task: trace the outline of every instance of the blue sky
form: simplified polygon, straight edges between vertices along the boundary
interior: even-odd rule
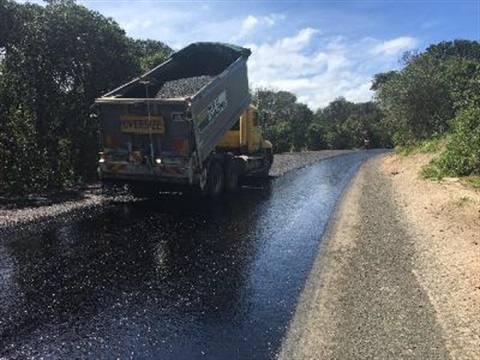
[[[343,96],[352,101],[367,101],[373,96],[369,89],[372,76],[376,73],[398,68],[401,55],[405,50],[424,49],[430,44],[459,38],[479,41],[480,33],[480,0],[436,1],[385,0],[381,1],[349,0],[325,1],[158,1],[123,1],[93,0],[77,2],[115,19],[130,37],[161,40],[176,50],[194,41],[218,41],[229,42],[251,48],[253,53],[249,61],[250,82],[253,87],[269,87],[293,92],[313,109],[325,106],[337,97]]]

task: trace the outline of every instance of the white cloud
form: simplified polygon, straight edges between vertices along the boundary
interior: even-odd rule
[[[242,29],[247,32],[250,31],[260,23],[259,19],[256,17],[252,15],[250,15],[243,21],[242,25]]]
[[[414,38],[410,37],[400,37],[395,39],[383,42],[377,45],[372,49],[372,53],[376,55],[381,55],[396,56],[407,50],[411,50],[418,46],[418,40]]]
[[[200,9],[203,11],[210,11],[211,9],[211,7],[209,3],[200,3]]]
[[[326,39],[320,37],[322,31],[312,28],[306,28],[300,30],[294,35],[279,40],[272,44],[250,45],[253,53],[249,63],[250,78],[253,86],[272,87],[289,91],[295,93],[301,101],[305,101],[313,109],[326,105],[336,97],[343,95],[349,84],[355,87],[355,82],[342,80],[347,76],[350,78],[354,77],[346,71],[350,65],[350,61],[346,55],[348,51],[338,38]]]
[[[285,15],[281,14],[271,14],[264,16],[255,16],[251,14],[244,18],[241,24],[241,30],[239,34],[235,38],[236,40],[241,39],[245,37],[249,34],[253,33],[254,30],[259,31],[263,27],[270,28],[274,26],[278,21],[285,19]]]
[[[286,15],[283,14],[273,13],[263,17],[262,20],[267,26],[271,27],[277,24],[277,22],[282,21],[286,19]]]
[[[149,38],[161,40],[175,49],[180,49],[190,43],[198,41],[214,41],[229,42],[251,48],[252,55],[248,63],[251,86],[273,87],[295,93],[300,101],[304,102],[314,109],[325,106],[340,95],[352,101],[366,101],[371,98],[370,83],[374,74],[398,68],[397,60],[402,52],[417,47],[419,42],[415,37],[401,36],[384,39],[351,35],[346,37],[345,27],[335,27],[332,22],[335,16],[331,17],[300,18],[293,13],[283,14],[278,12],[278,7],[269,7],[269,13],[263,8],[243,4],[238,6],[238,11],[233,11],[232,5],[222,2],[199,1],[196,12],[192,10],[192,2],[163,2],[160,8],[158,2],[140,2],[134,6],[127,2],[119,2],[114,5],[86,0],[88,4],[105,15],[113,18],[126,30],[129,36],[145,39]]]
[[[131,20],[123,22],[120,23],[120,26],[127,32],[136,30],[141,31],[149,28],[153,26],[154,22],[151,20],[135,19],[131,19]]]
[[[287,37],[283,39],[279,42],[279,46],[287,51],[298,50],[302,49],[306,45],[312,40],[313,36],[321,32],[317,29],[310,28],[306,28],[299,31],[298,34],[292,37]]]
[[[289,91],[296,94],[299,100],[306,103],[313,109],[323,107],[336,98],[342,96],[353,102],[362,102],[370,100],[373,94],[370,89],[371,79],[375,73],[395,68],[396,60],[391,56],[417,44],[417,40],[412,38],[407,41],[401,38],[385,41],[369,38],[358,40],[336,36],[330,37],[325,37],[320,30],[311,28],[300,29],[296,34],[279,39],[272,43],[250,44],[246,46],[252,48],[252,55],[249,61],[249,74],[252,87],[269,87]]]

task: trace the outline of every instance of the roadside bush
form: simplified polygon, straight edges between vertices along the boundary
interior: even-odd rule
[[[446,176],[460,176],[476,174],[480,174],[480,109],[471,107],[459,112],[453,122],[453,130],[450,136],[447,147],[438,160],[438,166]]]
[[[472,187],[476,189],[480,189],[480,175],[474,175],[464,178],[464,179],[468,185],[469,184]]]
[[[424,178],[429,179],[434,179],[438,180],[443,179],[444,175],[441,168],[439,167],[438,162],[434,160],[422,168],[421,173]]]
[[[153,40],[134,40],[127,37],[124,32],[115,21],[70,0],[50,0],[41,5],[27,2],[23,4],[10,0],[0,0],[0,83],[0,193],[16,193],[25,194],[50,188],[63,187],[96,180],[97,136],[99,123],[92,116],[91,106],[97,97],[163,61],[173,51],[161,42]]]
[[[423,142],[419,150],[420,153],[436,153],[438,152],[444,147],[445,143],[445,137],[441,137],[443,138],[434,138]]]
[[[404,146],[400,145],[395,147],[396,154],[406,156],[413,154],[423,153],[424,154],[434,154],[442,152],[445,149],[447,141],[446,136],[438,138],[434,138],[417,143],[413,145],[406,145]]]
[[[407,146],[397,145],[399,146],[395,146],[395,153],[399,155],[407,156],[411,154],[415,153],[415,148],[413,145]]]
[[[48,183],[48,179],[49,175],[47,171],[48,167],[45,149],[40,148],[35,139],[34,120],[29,112],[23,109],[19,109],[8,116],[0,116],[1,123],[0,130],[0,163],[3,167],[0,173],[0,193],[9,193],[22,194],[39,190],[45,187]]]

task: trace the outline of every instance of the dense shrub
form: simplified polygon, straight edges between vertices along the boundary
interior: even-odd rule
[[[447,175],[458,176],[474,174],[480,174],[480,109],[471,107],[467,109],[460,111],[453,123],[453,130],[451,134],[447,148],[442,154],[437,163],[440,169]]]
[[[129,39],[115,21],[70,0],[45,1],[44,6],[30,3],[21,4],[11,0],[0,0],[0,193],[26,193],[51,187],[66,186],[96,180],[96,168],[98,136],[98,123],[92,116],[91,106],[95,98],[138,75],[149,66],[157,66],[172,50],[161,42],[151,40],[145,41]]]

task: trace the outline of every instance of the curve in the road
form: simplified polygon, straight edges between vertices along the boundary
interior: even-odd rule
[[[56,223],[39,232],[32,231],[5,232],[0,240],[0,339],[0,357],[15,358],[160,358],[164,359],[203,358],[215,359],[236,358],[265,359],[274,357],[296,306],[297,299],[311,268],[324,230],[342,192],[362,162],[374,153],[366,152],[335,157],[275,179],[267,186],[243,188],[237,196],[215,203],[206,203],[189,198],[167,196],[160,202],[143,201],[120,203],[95,217]]]

